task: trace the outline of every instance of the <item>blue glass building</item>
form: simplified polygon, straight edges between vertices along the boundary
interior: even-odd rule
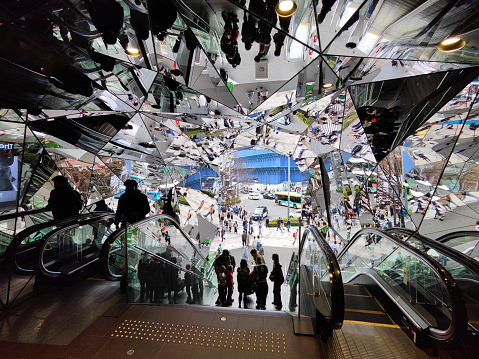
[[[271,151],[248,150],[237,151],[236,156],[244,160],[246,166],[244,167],[252,170],[249,176],[252,180],[257,180],[261,184],[267,184],[276,185],[288,181],[288,157],[280,155]],[[301,172],[292,159],[290,159],[290,178],[291,182],[300,182],[306,178]]]

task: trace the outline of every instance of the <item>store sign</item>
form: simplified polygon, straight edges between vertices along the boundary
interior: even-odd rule
[[[13,148],[13,144],[0,144],[0,149],[8,150],[12,150]]]

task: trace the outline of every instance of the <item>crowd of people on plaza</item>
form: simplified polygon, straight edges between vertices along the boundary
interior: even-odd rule
[[[235,259],[227,249],[222,249],[213,262],[218,281],[218,297],[216,301],[216,305],[221,306],[230,306],[234,303],[233,292],[236,283],[238,293],[238,308],[248,308],[248,295],[256,294],[256,309],[261,310],[265,310],[269,291],[268,280],[273,283],[273,304],[277,310],[282,310],[281,286],[284,282],[284,274],[280,263],[278,254],[272,254],[273,266],[271,273],[266,265],[263,255],[253,248],[250,252],[253,259],[252,270],[249,267],[247,258],[242,258],[237,269]],[[236,282],[233,277],[236,270]]]

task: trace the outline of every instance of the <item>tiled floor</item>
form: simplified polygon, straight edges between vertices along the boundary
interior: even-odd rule
[[[335,331],[333,337],[328,341],[329,359],[354,359],[358,358],[365,359],[392,358],[410,359],[414,358],[421,359],[426,359],[430,357],[415,345],[400,328],[394,328],[355,324],[351,323],[344,323],[342,329]]]
[[[182,306],[161,306],[123,305],[126,310],[119,317],[109,316],[114,312],[121,314],[120,305],[99,318],[68,345],[23,344],[12,342],[0,342],[2,352],[7,354],[1,358],[58,358],[82,359],[87,358],[102,359],[153,358],[193,358],[197,359],[222,357],[232,358],[302,358],[306,359],[321,358],[320,347],[314,337],[294,335],[292,317],[285,313],[260,312],[252,310],[244,310]]]

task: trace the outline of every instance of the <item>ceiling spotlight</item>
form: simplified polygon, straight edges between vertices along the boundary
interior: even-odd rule
[[[437,47],[439,51],[444,52],[453,52],[459,50],[465,46],[466,42],[466,41],[458,37],[449,37],[451,38],[447,38],[440,43]]]
[[[331,83],[326,83],[322,85],[322,89],[330,89],[334,87],[335,86]]]
[[[276,7],[276,13],[281,17],[286,17],[284,18],[290,17],[296,12],[297,8],[297,4],[292,0],[280,0],[277,6]]]
[[[125,54],[129,55],[130,56],[135,57],[140,56],[140,50],[137,48],[130,45],[128,45],[125,49]]]

